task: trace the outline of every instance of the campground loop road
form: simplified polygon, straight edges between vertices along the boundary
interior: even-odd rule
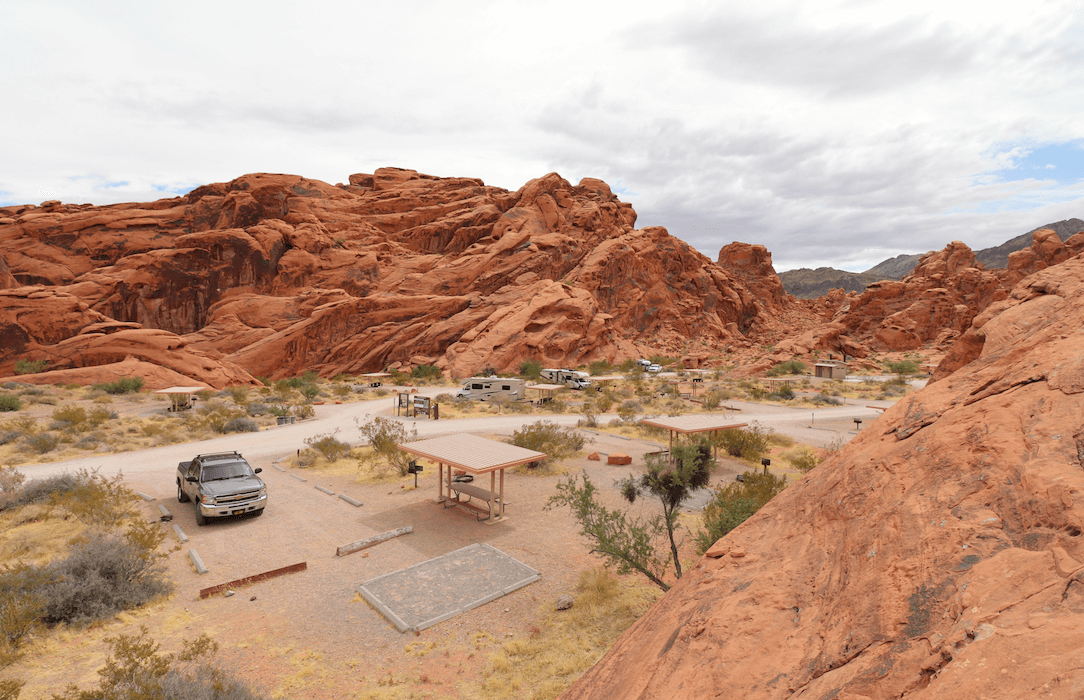
[[[565,426],[574,426],[583,417],[578,414],[515,414],[433,421],[425,418],[395,418],[393,406],[394,394],[384,398],[364,402],[315,406],[316,418],[291,425],[277,426],[255,433],[235,433],[211,439],[119,453],[104,454],[51,463],[19,465],[18,469],[29,478],[40,478],[82,469],[96,470],[104,476],[157,474],[172,484],[177,464],[197,454],[236,450],[252,461],[283,457],[304,448],[306,438],[338,430],[337,438],[353,445],[363,444],[355,419],[366,421],[373,416],[380,415],[417,427],[418,439],[459,432],[510,433],[529,423],[546,420]],[[850,399],[855,403],[837,407],[809,409],[740,402],[727,402],[743,411],[723,414],[733,418],[736,423],[758,423],[808,444],[825,446],[841,437],[848,441],[854,432],[853,418],[862,419],[864,429],[882,413],[868,405],[891,406],[893,402]],[[419,390],[419,395],[435,396],[448,391],[447,386]]]

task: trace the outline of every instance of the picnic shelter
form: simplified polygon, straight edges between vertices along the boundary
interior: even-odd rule
[[[400,444],[398,448],[410,454],[438,463],[438,496],[436,501],[447,507],[458,507],[474,513],[489,525],[506,519],[505,469],[545,459],[547,454],[469,434],[461,433]],[[488,491],[454,475],[455,469],[474,478],[490,474]],[[484,502],[488,507],[484,507],[474,501]]]
[[[728,418],[723,416],[695,414],[677,416],[642,419],[642,424],[665,429],[669,431],[669,452],[672,458],[675,434],[716,433],[721,430],[732,429],[747,427],[748,423],[734,423]]]

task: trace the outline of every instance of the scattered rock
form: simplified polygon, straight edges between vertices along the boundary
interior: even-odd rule
[[[632,462],[632,457],[624,453],[616,452],[608,454],[607,458],[607,465],[630,465]]]
[[[592,452],[592,453],[588,455],[587,459],[589,460],[596,461],[600,461],[600,456],[598,452]]]
[[[562,594],[555,600],[555,610],[566,610],[573,607],[574,601],[573,596],[566,594]]]

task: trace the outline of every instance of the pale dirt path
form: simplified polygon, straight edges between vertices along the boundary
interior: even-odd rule
[[[237,450],[251,460],[280,457],[305,447],[304,439],[337,430],[337,438],[354,445],[363,443],[356,421],[379,415],[390,417],[416,429],[420,438],[460,432],[510,433],[533,421],[546,420],[562,425],[575,425],[582,416],[575,414],[531,415],[515,414],[433,421],[423,418],[395,418],[393,413],[394,397],[350,404],[314,406],[316,418],[292,425],[278,426],[255,433],[236,433],[206,440],[42,464],[19,466],[20,471],[30,478],[40,478],[81,469],[96,470],[107,477],[120,472],[131,477],[157,475],[168,483],[172,482],[177,463],[191,459],[195,454]],[[848,441],[854,434],[853,418],[861,418],[866,426],[882,413],[866,406],[873,405],[892,406],[890,401],[866,401],[832,408],[802,409],[741,402],[730,402],[743,411],[722,414],[744,423],[756,422],[808,444],[824,447],[840,437]],[[418,394],[432,396],[447,392],[447,386],[421,389]]]

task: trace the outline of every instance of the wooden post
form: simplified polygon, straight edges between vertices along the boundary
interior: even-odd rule
[[[503,518],[505,514],[505,498],[504,493],[505,471],[504,469],[500,469],[500,518],[504,519]]]
[[[496,475],[495,471],[491,471],[490,497],[489,504],[489,508],[490,514],[489,518],[492,522],[493,518],[493,504],[495,497],[495,481]]]

